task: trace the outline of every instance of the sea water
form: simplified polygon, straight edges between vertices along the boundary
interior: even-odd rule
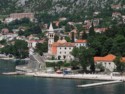
[[[121,83],[105,85],[92,87],[84,88],[78,88],[77,85],[91,83],[99,82],[100,81],[86,80],[81,80],[67,79],[63,79],[47,78],[30,77],[24,76],[7,76],[1,75],[0,78],[0,94],[125,94],[125,83]]]

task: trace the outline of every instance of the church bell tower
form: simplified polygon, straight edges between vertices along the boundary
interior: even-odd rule
[[[54,42],[54,37],[55,35],[54,30],[51,22],[50,25],[48,32],[48,53],[51,54],[51,46]]]

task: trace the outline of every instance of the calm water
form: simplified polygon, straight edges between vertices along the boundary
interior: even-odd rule
[[[103,85],[103,86],[84,88],[77,88],[76,85],[80,84],[84,84],[89,83],[96,82],[98,81],[79,80],[64,79],[60,79],[44,78],[27,77],[21,76],[2,76],[1,74],[0,79],[0,94],[125,94],[125,83],[119,84]]]

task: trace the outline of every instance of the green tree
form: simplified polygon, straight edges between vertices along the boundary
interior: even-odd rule
[[[72,69],[77,69],[78,65],[79,65],[78,61],[74,60],[70,62],[70,63],[72,67]]]
[[[116,59],[114,61],[116,65],[116,70],[119,72],[121,72],[121,75],[125,69],[125,65],[122,61],[121,63],[121,57],[117,56],[119,57],[116,57]]]
[[[57,35],[55,35],[54,38],[54,42],[57,42],[59,40],[59,36]]]
[[[5,39],[4,39],[0,41],[0,44],[5,45],[7,44],[5,43],[7,43]]]
[[[92,23],[92,24],[89,30],[89,36],[94,36],[95,34],[93,22]]]
[[[69,32],[75,28],[71,25],[67,24],[65,27],[65,31],[68,32]]]
[[[46,42],[44,43],[37,43],[36,46],[35,52],[40,53],[38,54],[43,55],[43,53],[48,51],[48,43]]]
[[[71,32],[71,42],[72,42],[76,41],[74,39],[74,32]]]
[[[101,54],[102,48],[102,44],[96,36],[96,38],[92,36],[93,37],[89,37],[88,40],[88,44],[89,48],[90,48],[94,49],[95,53],[95,55],[100,56]]]
[[[14,45],[13,46],[14,50],[15,48],[14,54],[15,52],[14,56],[18,58],[24,58],[28,57],[28,46],[27,42],[26,42],[23,40],[16,40]]]
[[[71,39],[70,38],[66,36],[65,38],[67,42],[71,42]]]
[[[92,55],[90,59],[90,68],[93,73],[95,72],[95,65],[93,56],[95,55]]]
[[[110,53],[108,52],[110,52],[113,45],[113,40],[114,39],[110,38],[106,40],[103,46],[102,51],[102,55],[104,56],[108,54]]]
[[[80,32],[84,30],[83,25],[82,24],[78,25],[80,24],[76,25],[75,25],[78,31]]]
[[[15,40],[15,44],[13,45],[6,45],[3,49],[2,47],[1,52],[7,54],[5,55],[10,55],[8,54],[15,56],[16,58],[20,58],[20,59],[29,57],[28,56],[28,46],[27,42],[26,42],[22,40]]]
[[[89,48],[82,47],[78,48],[75,47],[72,51],[71,54],[75,57],[76,61],[77,59],[78,61],[81,65],[84,71],[86,71],[87,66],[91,65],[92,69],[93,72],[95,68],[93,64],[94,64],[93,57],[95,53],[93,49]]]
[[[88,36],[84,30],[82,34],[82,39],[87,39],[88,37]]]

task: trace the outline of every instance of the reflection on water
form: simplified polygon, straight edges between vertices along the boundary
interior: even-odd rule
[[[15,64],[13,60],[0,60],[0,72],[10,72],[15,71]]]
[[[11,72],[15,71],[16,64],[17,65],[22,65],[27,63],[27,61],[21,60],[6,60],[0,59],[0,73],[3,72]]]
[[[0,76],[0,94],[125,94],[125,83],[113,84],[99,86],[86,88],[77,88],[76,86],[80,84],[93,83],[94,83],[99,81],[85,80],[78,80],[64,79],[60,79],[44,78],[27,77],[25,76]]]

